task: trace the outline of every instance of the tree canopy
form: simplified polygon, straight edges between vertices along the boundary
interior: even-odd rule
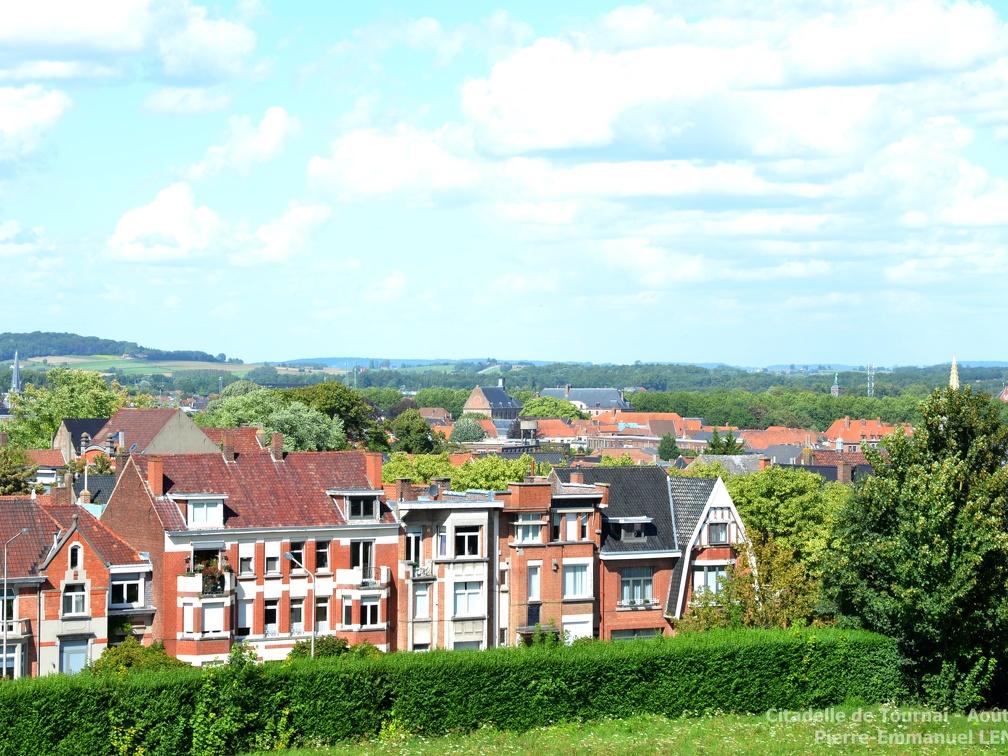
[[[450,437],[451,441],[460,443],[481,441],[486,438],[486,433],[481,425],[475,418],[464,416],[454,424]]]
[[[230,396],[215,403],[215,407],[194,419],[203,426],[230,427],[261,424],[269,432],[279,432],[284,434],[284,449],[288,451],[315,451],[336,450],[346,448],[346,440],[341,419],[337,417],[331,418],[316,409],[309,407],[298,401],[287,401],[279,391],[258,388],[253,391]]]
[[[587,419],[588,415],[577,408],[571,402],[551,396],[543,396],[530,399],[523,404],[520,414],[524,417],[558,418],[575,419]]]
[[[947,388],[935,391],[921,407],[923,421],[909,438],[902,431],[887,439],[887,460],[876,450],[866,450],[875,472],[839,512],[837,537],[825,562],[824,586],[843,622],[896,637],[919,686],[918,695],[936,705],[963,709],[986,702],[1004,704],[1008,637],[1008,507],[1008,429],[998,418],[999,409],[986,394],[976,394],[968,385],[962,390]]]
[[[625,453],[617,457],[607,454],[603,454],[598,464],[601,467],[629,467],[636,466],[637,463],[629,453]]]
[[[392,482],[399,478],[409,478],[415,483],[427,483],[434,478],[450,478],[452,489],[458,491],[473,489],[482,490],[505,490],[509,482],[521,482],[529,474],[546,475],[552,467],[546,463],[536,464],[531,455],[509,460],[495,454],[464,462],[461,466],[453,466],[446,452],[438,455],[422,454],[410,457],[402,453],[393,454],[389,462],[383,466],[383,482]]]
[[[339,418],[347,439],[353,444],[366,444],[369,438],[373,435],[376,424],[373,407],[360,393],[338,382],[330,381],[310,386],[284,390],[285,396],[323,413],[331,418]]]
[[[432,429],[421,415],[417,409],[408,409],[391,422],[390,428],[396,440],[393,447],[395,451],[400,451],[413,454],[439,453],[443,445],[443,436]]]
[[[744,453],[745,447],[743,441],[737,441],[730,428],[725,436],[721,436],[715,427],[712,431],[711,438],[707,444],[705,453],[712,455],[734,455]]]
[[[33,487],[30,483],[37,471],[37,466],[33,464],[25,452],[9,444],[5,444],[0,447],[0,496],[18,495],[31,493]]]
[[[658,450],[658,454],[659,458],[666,461],[676,459],[680,456],[680,451],[673,435],[669,433],[665,433],[662,437],[659,443]]]

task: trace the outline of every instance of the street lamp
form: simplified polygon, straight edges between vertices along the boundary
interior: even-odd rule
[[[315,576],[313,572],[307,569],[301,561],[294,557],[290,550],[283,553],[284,560],[293,562],[306,572],[311,579],[313,588],[312,593],[312,604],[310,608],[311,636],[311,647],[310,656],[314,660],[316,631],[315,628]]]
[[[2,610],[1,609],[3,630],[2,631],[3,638],[2,642],[3,676],[6,679],[7,665],[7,637],[8,631],[7,622],[8,586],[7,561],[7,552],[9,544],[13,542],[16,538],[28,532],[28,528],[23,528],[4,543],[3,556],[3,587]]]

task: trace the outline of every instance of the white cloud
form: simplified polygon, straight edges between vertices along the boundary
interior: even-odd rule
[[[229,119],[230,136],[224,144],[211,146],[207,151],[203,160],[189,167],[186,172],[189,179],[200,179],[216,175],[222,170],[230,168],[246,173],[252,165],[272,160],[282,154],[285,141],[299,132],[299,120],[289,115],[283,107],[275,106],[268,108],[258,125],[253,126],[248,116],[235,116]]]
[[[225,109],[231,104],[231,96],[215,88],[201,87],[165,87],[151,94],[144,102],[143,107],[149,111],[170,114],[187,114],[211,112]]]
[[[20,257],[53,248],[51,243],[46,240],[44,229],[40,227],[32,228],[25,228],[17,220],[0,221],[0,257]]]
[[[330,209],[324,206],[291,204],[281,218],[268,221],[251,231],[248,221],[228,223],[209,207],[197,205],[193,190],[186,182],[178,182],[162,190],[150,204],[131,209],[122,216],[108,242],[108,248],[114,257],[136,263],[191,260],[210,257],[240,265],[283,262],[310,247],[312,231],[329,217]]]
[[[79,50],[85,52],[136,52],[144,46],[149,20],[149,4],[147,0],[104,0],[99,10],[95,5],[67,0],[32,0],[32,2],[16,2],[6,3],[3,10],[3,22],[0,26],[0,46],[8,50],[32,50],[36,52],[51,50]]]
[[[255,48],[256,38],[254,33],[244,25],[219,18],[210,18],[205,7],[183,2],[174,7],[157,13],[156,23],[169,30],[159,34],[157,45],[166,73],[173,77],[218,78],[236,75],[243,70],[245,60]]]
[[[104,78],[116,76],[118,72],[112,67],[90,62],[77,61],[40,60],[21,63],[9,69],[0,69],[0,80],[19,81],[57,80],[87,78]]]
[[[35,150],[43,135],[52,128],[71,104],[70,97],[60,90],[46,90],[34,84],[18,88],[0,87],[0,161],[20,158]]]

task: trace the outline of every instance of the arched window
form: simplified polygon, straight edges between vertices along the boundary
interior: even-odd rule
[[[82,547],[78,544],[73,544],[69,550],[69,569],[80,569],[82,566]]]

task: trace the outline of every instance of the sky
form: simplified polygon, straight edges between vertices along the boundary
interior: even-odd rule
[[[167,349],[198,349],[253,361],[335,356],[644,362],[915,364],[1005,359],[1008,269],[1008,2],[663,1],[626,5],[594,1],[369,3],[248,0],[210,4],[189,0],[0,0],[0,331],[69,331]]]

